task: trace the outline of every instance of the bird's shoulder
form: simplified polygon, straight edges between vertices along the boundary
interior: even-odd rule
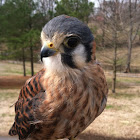
[[[42,81],[43,80],[41,80],[44,74],[45,70],[46,69],[43,69],[41,70],[32,77],[27,80],[24,85],[21,89],[18,100],[19,101],[22,99],[27,100],[33,97],[41,91],[43,90]]]

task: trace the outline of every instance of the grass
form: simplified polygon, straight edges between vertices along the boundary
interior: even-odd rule
[[[129,83],[133,84],[131,83],[136,84],[140,84],[140,79],[139,78],[127,77],[118,77],[117,80],[117,82],[123,83],[122,82],[130,84]]]
[[[108,104],[106,107],[106,109],[113,109],[115,107],[112,105]]]
[[[5,117],[9,114],[4,113],[0,116],[3,117]]]
[[[21,62],[19,62],[15,64],[15,61],[0,61],[0,76],[4,76],[15,75],[23,75],[23,67]],[[31,71],[30,64],[29,62],[26,62],[26,73],[27,75],[31,75]],[[37,63],[35,63],[34,66],[34,71],[35,73],[39,71],[42,67],[42,65]]]
[[[99,61],[100,59],[100,62],[104,64],[106,63],[110,64],[108,63],[112,63],[113,57],[113,48],[100,48],[100,49],[96,51],[96,56]],[[121,48],[118,48],[117,53],[118,51],[117,55],[118,57],[117,56],[118,60],[118,64],[120,64],[125,65],[125,64],[127,57],[127,48],[125,47]],[[139,51],[140,53],[140,48],[139,46],[132,49],[132,56],[131,65],[134,66],[139,66],[140,68],[140,64],[139,62],[140,58]]]
[[[135,86],[139,86],[140,84],[140,78],[128,77],[117,77],[116,83],[116,87],[119,89],[132,88],[130,87],[134,85]],[[108,85],[111,89],[112,83],[112,79],[111,75],[106,74],[108,75],[106,75],[107,79]]]
[[[8,100],[14,98],[18,97],[17,96],[17,92],[15,88],[14,90],[8,89],[1,89],[0,92],[0,96],[1,94],[0,98],[1,102],[3,100]],[[18,90],[19,90],[19,89],[18,88]]]
[[[9,107],[15,103],[18,97],[18,94],[20,90],[18,89],[0,89],[0,109],[1,107],[0,112],[0,135],[8,135],[8,131],[11,126],[14,119],[14,105],[13,107]]]
[[[132,93],[128,93],[128,92],[124,94],[124,92],[120,93],[121,92],[118,93],[117,91],[116,95],[111,94],[110,96],[114,98],[119,99],[121,98],[122,100],[122,98],[127,99],[131,99],[137,97],[137,95]]]
[[[106,109],[113,110],[121,110],[122,108],[122,106],[116,105],[107,104]]]

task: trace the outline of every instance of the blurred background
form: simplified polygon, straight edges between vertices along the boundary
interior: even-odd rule
[[[12,106],[17,100],[20,89],[27,79],[39,71],[42,67],[40,60],[40,51],[41,47],[40,38],[40,33],[44,25],[51,19],[56,16],[63,14],[76,17],[81,20],[86,24],[87,24],[93,33],[96,43],[97,48],[96,51],[96,58],[104,69],[109,88],[109,93],[107,106],[105,110],[82,134],[78,136],[77,140],[140,140],[140,0],[0,0],[0,140],[13,139],[8,137],[8,132],[14,120],[14,106]]]

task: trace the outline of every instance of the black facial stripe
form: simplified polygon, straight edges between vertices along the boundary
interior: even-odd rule
[[[72,68],[77,68],[74,63],[73,60],[72,56],[70,55],[68,55],[63,53],[61,54],[61,58],[62,64],[63,62],[66,66],[67,65]]]
[[[87,57],[86,62],[87,62],[91,61],[92,57],[91,59],[92,53],[92,48],[91,44],[87,44],[89,45],[85,45],[85,48],[87,53]]]

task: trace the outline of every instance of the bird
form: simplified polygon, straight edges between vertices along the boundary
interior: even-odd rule
[[[42,47],[40,52],[41,60],[43,63],[43,68],[37,73],[32,77],[26,81],[20,92],[17,102],[15,104],[15,117],[13,125],[9,131],[9,135],[13,136],[18,134],[19,140],[53,140],[62,139],[66,138],[70,140],[74,139],[82,132],[102,113],[105,108],[107,102],[108,88],[107,83],[104,72],[101,66],[97,61],[95,56],[96,46],[95,40],[91,31],[88,26],[77,18],[66,15],[60,15],[50,20],[43,28],[41,32],[41,39]]]

